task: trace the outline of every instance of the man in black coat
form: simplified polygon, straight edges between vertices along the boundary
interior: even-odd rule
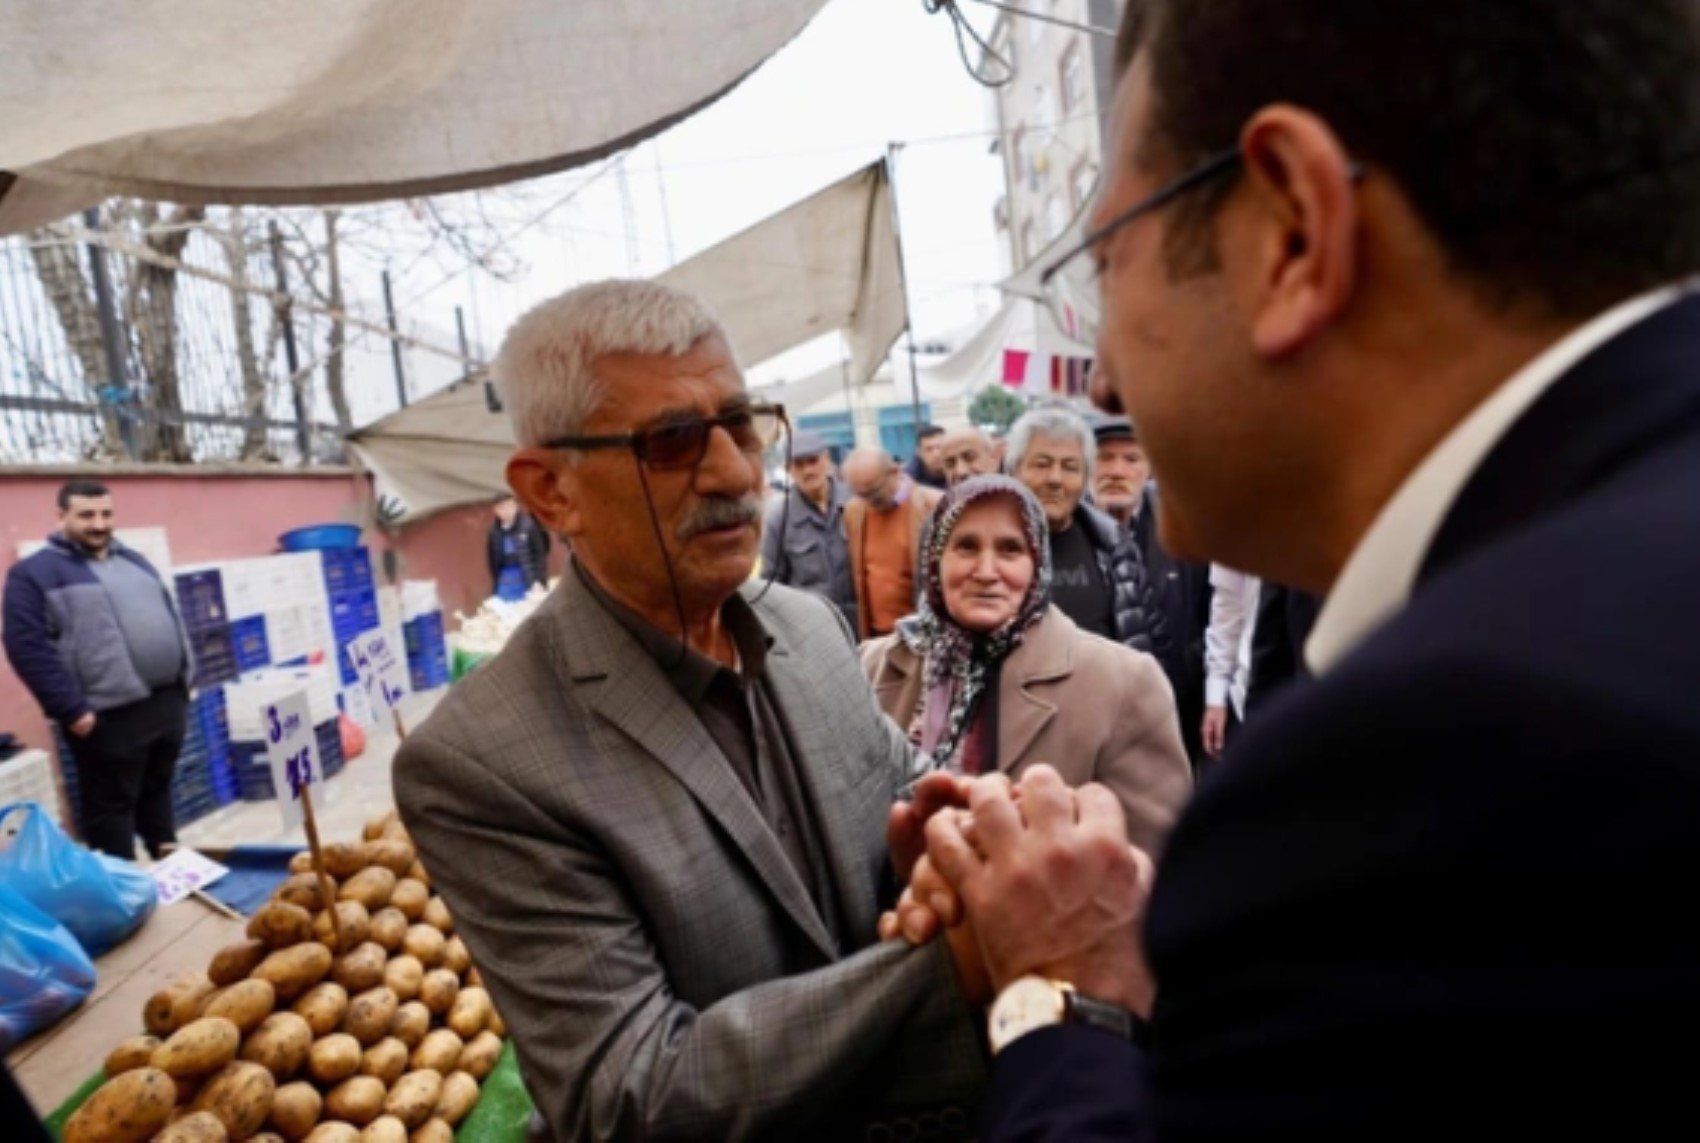
[[[1132,850],[1105,790],[1070,790],[1036,767],[1013,796],[995,778],[972,782],[968,812],[943,811],[926,823],[929,850],[900,921],[923,936],[931,899],[949,922],[963,968],[976,948],[998,994],[989,1017],[997,1070],[985,1139],[1635,1139],[1686,1136],[1700,1000],[1700,949],[1686,907],[1700,858],[1700,303],[1686,283],[1700,268],[1700,15],[1692,0],[1394,0],[1372,5],[1336,0],[1136,0],[1129,8],[1104,194],[1087,226],[1104,304],[1098,356],[1114,386],[1094,395],[1133,416],[1164,490],[1163,540],[1174,550],[1327,596],[1306,652],[1316,675],[1249,723],[1170,834],[1147,908],[1150,861]]]
[[[534,585],[547,585],[550,539],[542,526],[528,513],[521,509],[512,494],[504,494],[493,503],[493,517],[487,535],[487,560],[492,581],[492,593],[511,599],[521,598]]]

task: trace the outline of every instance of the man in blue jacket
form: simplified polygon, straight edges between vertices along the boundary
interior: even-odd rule
[[[175,839],[170,786],[185,732],[190,658],[186,635],[170,591],[147,560],[114,538],[114,506],[108,488],[93,480],[73,480],[58,492],[62,530],[50,536],[46,547],[15,565],[7,575],[4,593],[4,648],[12,666],[50,718],[63,726],[77,765],[84,838],[91,848],[130,860],[137,832],[155,858]]]
[[[960,897],[998,994],[989,1019],[996,1066],[986,1140],[1665,1139],[1693,1120],[1693,1031],[1700,1019],[1700,945],[1686,908],[1700,860],[1700,403],[1700,12],[1693,0],[1287,0],[1133,0],[1101,197],[1086,228],[1103,304],[1096,396],[1136,422],[1163,490],[1160,537],[1179,557],[1213,560],[1326,598],[1305,648],[1313,679],[1280,693],[1227,750],[1167,839],[1151,893],[1107,790],[1069,790],[1035,766],[1017,790],[980,778],[967,808],[929,821],[929,857]]]

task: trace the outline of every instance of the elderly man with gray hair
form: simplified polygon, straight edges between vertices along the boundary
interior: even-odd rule
[[[1030,410],[1013,424],[1006,441],[1005,469],[1031,489],[1042,505],[1050,531],[1053,566],[1053,603],[1083,629],[1151,654],[1168,670],[1176,650],[1139,548],[1112,518],[1086,502],[1084,495],[1091,482],[1097,447],[1092,430],[1082,416],[1062,406]]]
[[[577,288],[533,310],[513,328],[494,366],[520,444],[506,468],[510,485],[539,520],[571,542],[572,564],[552,596],[496,659],[456,687],[400,753],[394,773],[398,805],[513,1035],[527,1085],[557,1139],[965,1136],[984,1067],[976,1029],[945,952],[874,943],[883,888],[888,893],[887,816],[914,766],[910,746],[873,703],[841,613],[817,595],[749,582],[760,540],[763,452],[777,442],[784,414],[749,394],[723,329],[696,299],[654,282],[612,281]],[[891,839],[900,877],[920,850],[919,810],[900,811]]]

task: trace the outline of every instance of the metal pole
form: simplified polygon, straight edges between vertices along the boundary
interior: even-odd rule
[[[118,321],[114,292],[104,248],[99,243],[89,242],[88,248],[104,356],[108,375],[107,384],[102,387],[101,400],[113,405],[121,441],[129,459],[134,460],[138,455],[134,421],[128,406],[129,389],[123,352],[119,349],[124,336]],[[100,231],[101,222],[98,208],[90,208],[84,211],[84,223],[91,232]]]
[[[293,325],[293,309],[283,252],[283,242],[280,230],[274,219],[269,224],[269,241],[279,299],[277,303],[287,366],[291,380],[292,403],[296,424],[296,437],[302,465],[311,464],[311,431],[304,391],[306,382],[298,377],[299,369],[298,352]]]
[[[458,340],[464,368],[463,378],[471,376],[472,370],[472,361],[462,307],[458,306],[454,308]],[[500,414],[504,409],[493,379],[487,376],[484,382],[484,390],[487,411],[493,414]]]
[[[397,336],[391,336],[390,341],[399,407],[404,408],[409,404],[406,386],[401,344]],[[399,331],[394,305],[390,273],[384,269],[381,277],[388,327],[392,335],[398,335]]]
[[[891,189],[892,219],[898,254],[899,277],[903,292],[905,315],[905,332],[907,336],[912,388],[911,396],[914,443],[914,455],[919,456],[920,432],[922,426],[918,374],[911,308],[902,248],[902,233],[895,180],[895,159],[900,143],[889,143],[883,172]]]

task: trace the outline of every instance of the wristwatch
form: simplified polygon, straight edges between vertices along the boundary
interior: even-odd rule
[[[1150,1031],[1147,1022],[1128,1009],[1083,995],[1067,982],[1048,979],[1030,974],[1015,980],[998,995],[988,1014],[988,1037],[994,1055],[1023,1035],[1042,1027],[1061,1024],[1077,1024],[1097,1028],[1130,1040],[1143,1047],[1149,1046]]]

